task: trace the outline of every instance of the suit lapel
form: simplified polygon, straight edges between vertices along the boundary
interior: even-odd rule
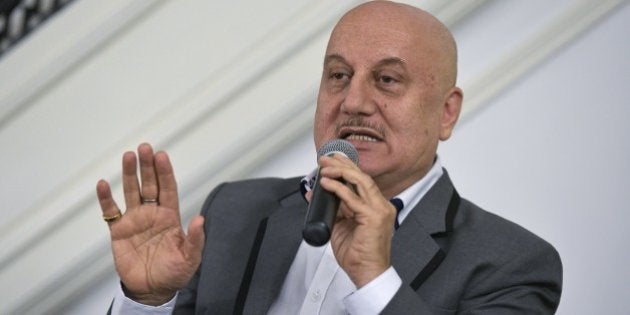
[[[436,234],[447,232],[450,228],[452,219],[458,204],[454,199],[459,200],[448,175],[444,169],[444,174],[427,193],[411,212],[397,231],[394,236],[392,247],[392,264],[404,282],[416,289],[420,286],[425,279],[438,267],[445,255],[445,250],[441,249],[433,238]]]
[[[263,236],[248,292],[243,310],[245,314],[258,313],[268,309],[279,292],[302,239],[302,230],[306,209],[306,203],[298,192],[281,201],[280,207],[271,213],[266,222],[266,230]]]
[[[433,238],[436,234],[448,232],[451,220],[454,215],[449,209],[449,202],[453,207],[452,197],[455,192],[447,173],[445,173],[411,212],[394,236],[392,247],[392,264],[405,283],[417,289],[439,264],[445,253]],[[280,202],[279,208],[272,212],[266,220],[259,249],[256,255],[251,278],[242,310],[245,314],[265,312],[279,293],[288,271],[302,240],[302,229],[307,206],[300,193],[294,193]]]

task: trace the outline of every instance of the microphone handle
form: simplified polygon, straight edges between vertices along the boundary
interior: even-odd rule
[[[306,220],[303,231],[303,237],[306,242],[313,246],[321,246],[325,244],[329,241],[334,222],[336,217],[340,201],[336,195],[320,187],[319,182],[320,174],[318,173],[316,184],[313,189],[313,193],[306,217]]]

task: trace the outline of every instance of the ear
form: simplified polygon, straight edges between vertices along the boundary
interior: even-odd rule
[[[451,134],[460,115],[463,98],[463,93],[461,89],[457,87],[452,87],[447,93],[444,101],[441,122],[440,136],[440,140],[444,141],[450,138]]]

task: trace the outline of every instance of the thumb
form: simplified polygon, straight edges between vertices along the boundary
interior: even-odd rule
[[[188,229],[188,234],[184,245],[184,249],[186,256],[190,258],[193,263],[197,264],[201,261],[201,254],[204,244],[204,228],[203,230],[204,218],[198,215],[193,218],[189,224]]]
[[[313,190],[310,190],[306,192],[304,196],[308,203],[310,203],[312,199],[313,194]]]

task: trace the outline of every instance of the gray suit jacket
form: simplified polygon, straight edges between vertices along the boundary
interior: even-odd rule
[[[392,250],[392,264],[404,283],[382,314],[552,314],[559,303],[562,279],[562,269],[560,259],[554,248],[545,241],[517,225],[483,210],[466,200],[459,198],[446,172],[405,220],[394,236]],[[205,221],[206,242],[201,265],[188,287],[179,292],[175,314],[265,314],[278,294],[302,239],[301,234],[307,206],[299,190],[299,178],[287,179],[258,179],[220,185],[208,197],[202,210]]]

